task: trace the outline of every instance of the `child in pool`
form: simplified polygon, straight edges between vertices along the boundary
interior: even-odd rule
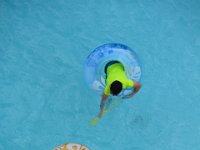
[[[111,95],[117,96],[123,89],[128,88],[134,88],[133,92],[129,95],[124,98],[129,98],[131,97],[138,92],[141,87],[141,84],[133,80],[129,80],[126,75],[124,68],[124,66],[118,61],[111,61],[106,65],[105,69],[106,77],[106,86],[104,90],[104,92],[102,96],[100,107],[100,112],[98,116],[100,119],[103,114],[104,105],[106,101],[108,96]]]

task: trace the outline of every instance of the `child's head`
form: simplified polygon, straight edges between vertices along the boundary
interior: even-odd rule
[[[122,83],[116,80],[113,82],[112,83],[110,87],[111,92],[113,95],[117,95],[121,92],[122,88]]]

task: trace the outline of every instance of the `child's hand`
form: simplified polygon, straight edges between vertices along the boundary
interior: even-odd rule
[[[132,93],[127,97],[130,98],[132,97],[136,94],[134,92]]]

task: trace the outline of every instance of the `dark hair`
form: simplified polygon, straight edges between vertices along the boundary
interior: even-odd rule
[[[121,92],[122,88],[122,83],[116,80],[113,82],[112,83],[110,87],[111,92],[113,95],[117,95]]]

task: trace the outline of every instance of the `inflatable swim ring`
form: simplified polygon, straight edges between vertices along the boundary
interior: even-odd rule
[[[87,58],[85,62],[85,77],[86,81],[90,88],[91,88],[97,92],[98,94],[102,95],[103,92],[106,84],[105,82],[106,80],[106,75],[104,71],[106,64],[111,61],[116,60],[120,62],[124,65],[126,74],[129,79],[134,79],[132,80],[140,81],[141,75],[141,68],[138,61],[136,53],[126,45],[115,43],[108,43],[110,44],[105,44],[98,47],[91,52]],[[128,95],[134,89],[125,89],[122,94],[124,96]]]

